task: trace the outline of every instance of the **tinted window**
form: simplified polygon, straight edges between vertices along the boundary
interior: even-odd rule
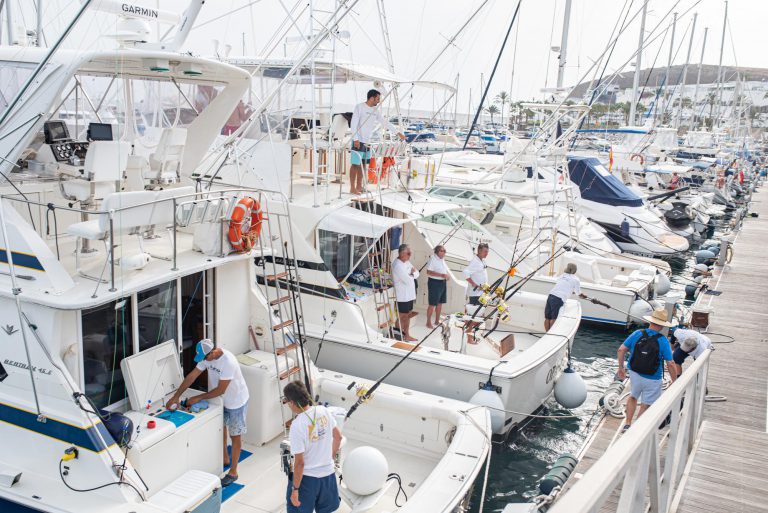
[[[133,339],[131,325],[132,312],[130,298],[82,311],[83,362],[85,391],[86,395],[100,408],[113,404],[127,397],[125,385],[120,368],[122,359],[133,354]]]
[[[151,348],[158,344],[172,339],[178,341],[177,328],[177,311],[176,280],[144,291],[137,294],[139,341],[139,350],[142,351]]]

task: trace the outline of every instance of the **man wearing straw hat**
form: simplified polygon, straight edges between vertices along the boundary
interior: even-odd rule
[[[670,327],[674,324],[669,322],[666,310],[657,308],[651,315],[642,318],[650,323],[648,328],[637,330],[630,335],[618,349],[618,377],[622,380],[626,379],[625,358],[629,351],[629,361],[628,365],[631,389],[626,406],[626,421],[623,431],[627,430],[631,425],[638,402],[640,402],[638,418],[660,397],[662,390],[663,362],[665,362],[672,382],[677,378],[677,368],[674,362],[670,344],[667,338],[660,333],[664,327]]]

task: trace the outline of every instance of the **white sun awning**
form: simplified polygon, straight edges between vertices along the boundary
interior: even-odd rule
[[[398,219],[386,217],[359,210],[349,206],[344,206],[330,213],[319,222],[318,229],[339,233],[352,235],[361,237],[378,239],[388,230],[394,226],[398,226],[410,221],[410,219]]]

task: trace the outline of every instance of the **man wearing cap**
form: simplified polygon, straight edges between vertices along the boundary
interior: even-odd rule
[[[572,295],[576,294],[584,300],[588,297],[581,292],[579,279],[576,275],[577,267],[575,263],[568,263],[564,270],[564,274],[557,278],[555,285],[549,293],[545,307],[545,323],[544,321],[545,332],[548,332],[559,315],[559,310]]]
[[[706,350],[714,350],[711,340],[701,333],[692,329],[687,329],[682,327],[670,328],[671,340],[677,344],[673,352],[673,359],[678,369],[678,374],[682,373],[682,365],[688,356],[692,356],[694,360],[703,355]]]
[[[187,408],[200,401],[223,396],[224,444],[224,460],[225,466],[231,463],[228,473],[221,479],[222,486],[227,486],[238,480],[237,467],[242,445],[241,436],[246,433],[246,416],[249,393],[236,357],[230,351],[215,346],[210,339],[205,339],[197,343],[194,361],[198,364],[185,378],[177,391],[166,404],[167,409],[172,410],[177,408],[182,394],[191,386],[201,373],[207,370],[209,391],[186,399]],[[227,437],[228,433],[232,441],[231,460],[227,452]]]
[[[667,312],[663,309],[657,309],[649,316],[644,316],[643,319],[649,322],[649,328],[637,330],[630,335],[618,349],[618,377],[622,380],[626,379],[627,373],[624,366],[627,353],[629,352],[629,373],[631,389],[626,406],[626,422],[623,430],[626,431],[631,425],[638,402],[641,402],[638,414],[638,418],[660,397],[662,390],[663,362],[666,362],[670,377],[673,381],[678,377],[677,368],[673,361],[671,346],[667,338],[660,333],[664,327],[670,327],[674,324],[667,321]]]

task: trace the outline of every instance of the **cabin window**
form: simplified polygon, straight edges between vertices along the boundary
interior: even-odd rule
[[[128,398],[120,365],[123,358],[133,355],[132,310],[130,297],[82,312],[82,331],[84,368],[84,391],[97,407],[102,408]]]
[[[175,280],[141,292],[137,294],[138,328],[139,351],[143,351],[168,340],[178,340],[178,328],[176,282]]]
[[[320,229],[318,233],[319,247],[321,256],[326,266],[338,281],[349,274],[350,268],[352,264],[352,236],[348,234],[343,234]]]

